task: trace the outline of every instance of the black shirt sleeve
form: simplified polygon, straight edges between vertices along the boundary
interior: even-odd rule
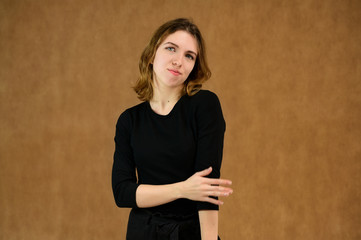
[[[195,118],[196,116],[197,136],[197,148],[195,164],[195,172],[201,171],[211,166],[213,170],[207,177],[214,178],[219,178],[223,152],[223,145],[225,129],[225,123],[222,112],[220,103],[218,97],[213,93],[209,91],[202,91],[196,94],[197,100]],[[219,206],[206,202],[197,202],[197,210],[218,210]]]
[[[119,118],[116,127],[115,142],[115,146],[114,159],[112,171],[112,187],[115,200],[117,207],[136,207],[136,190],[138,186],[137,181],[135,164],[134,162],[132,149],[130,145],[131,121],[131,117],[128,111],[125,111]]]

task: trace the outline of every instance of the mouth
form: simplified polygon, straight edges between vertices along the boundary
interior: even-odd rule
[[[169,72],[176,76],[178,76],[182,74],[178,71],[173,69],[168,69]]]

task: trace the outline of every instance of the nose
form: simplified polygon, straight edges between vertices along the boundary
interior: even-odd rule
[[[181,65],[182,67],[182,59],[180,55],[176,55],[172,60],[172,65],[180,67]]]

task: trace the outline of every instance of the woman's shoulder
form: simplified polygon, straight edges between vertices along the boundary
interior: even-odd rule
[[[189,98],[196,104],[202,104],[200,105],[206,104],[206,105],[210,104],[212,105],[216,103],[218,104],[219,103],[219,99],[217,95],[213,92],[209,90],[200,90],[194,95]]]
[[[138,112],[143,111],[146,107],[147,102],[142,102],[125,110],[124,113],[127,112],[129,114],[134,114]]]
[[[202,124],[203,123],[211,123],[212,126],[219,126],[222,128],[220,129],[225,129],[225,122],[223,117],[222,108],[219,100],[217,95],[214,93],[208,90],[200,90],[200,91],[191,97],[192,101],[191,105],[197,120],[198,121]]]
[[[198,98],[213,98],[218,96],[213,92],[209,90],[203,89],[199,90],[194,96],[193,94],[193,97]]]
[[[146,106],[147,102],[142,102],[132,107],[128,108],[120,114],[118,122],[119,121],[128,121],[130,120],[140,113],[146,109]]]

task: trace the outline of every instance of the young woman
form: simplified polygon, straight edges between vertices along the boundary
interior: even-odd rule
[[[229,196],[233,191],[228,186],[232,181],[220,178],[220,174],[225,126],[220,103],[216,95],[210,91],[200,90],[203,84],[211,75],[206,60],[204,41],[198,28],[189,19],[175,19],[160,26],[143,52],[139,63],[140,77],[134,89],[142,103],[126,110],[120,116],[116,125],[115,148],[112,176],[112,186],[117,207],[132,207],[128,223],[127,240],[177,239],[196,240],[214,240],[218,238],[218,208],[223,202],[218,199],[219,196]]]

